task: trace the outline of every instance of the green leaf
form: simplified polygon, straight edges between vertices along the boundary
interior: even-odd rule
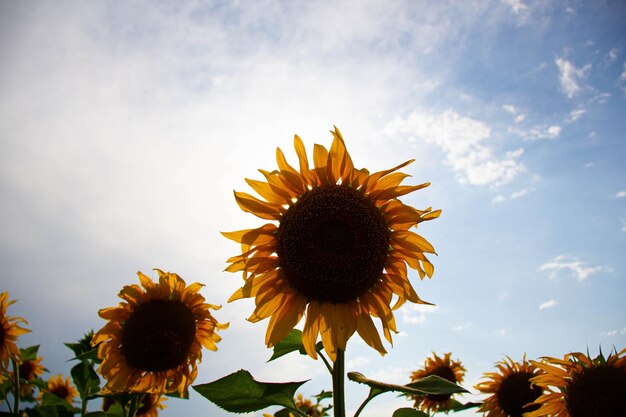
[[[46,409],[50,408],[59,409],[55,411],[67,410],[71,413],[77,410],[69,403],[65,400],[59,397],[54,394],[48,392],[44,392],[42,400],[43,407],[35,407],[38,408],[46,408]],[[47,410],[47,412],[52,412],[52,410]]]
[[[292,352],[297,351],[302,355],[306,355],[307,353],[302,342],[302,332],[297,329],[292,329],[288,335],[286,336],[274,346],[272,355],[268,362],[272,361],[280,357]],[[317,352],[321,352],[323,348],[323,344],[320,342],[318,342],[315,347]]]
[[[295,405],[293,398],[297,389],[307,381],[281,383],[257,382],[247,370],[241,370],[210,383],[193,386],[194,390],[206,398],[227,411],[235,413],[243,413],[257,411],[273,405],[294,409]]]
[[[303,352],[304,348],[302,341],[302,332],[297,329],[292,329],[288,335],[286,336],[274,346],[272,355],[268,362],[276,359],[289,353],[296,351]]]
[[[278,411],[273,414],[274,417],[291,417],[290,414],[290,410],[286,408],[284,408]]]
[[[483,403],[477,402],[469,402],[464,404],[456,400],[452,399],[451,400],[450,411],[454,411],[455,412],[464,410],[476,407],[478,407]]]
[[[51,406],[46,406],[36,407],[32,409],[26,409],[25,411],[28,417],[74,417],[74,412],[67,409],[61,406]]]
[[[405,385],[408,387],[430,394],[445,394],[466,393],[470,392],[460,386],[436,375],[430,375]]]
[[[396,410],[395,410],[392,416],[393,417],[429,417],[428,414],[413,408],[401,408]]]
[[[100,389],[100,379],[90,363],[85,361],[81,361],[71,369],[71,375],[75,385],[80,395],[81,399],[83,399],[97,393]]]
[[[70,360],[91,360],[99,363],[100,361],[97,356],[97,347],[94,347],[90,344],[94,334],[93,329],[75,343],[65,343],[65,346],[71,349],[76,356]]]
[[[0,411],[0,417],[19,417],[19,415],[14,413],[4,412],[5,411]]]
[[[410,384],[404,385],[389,384],[369,379],[357,372],[350,372],[347,374],[349,379],[356,382],[365,384],[382,392],[392,391],[415,395],[436,394],[451,394],[465,392],[470,392],[463,388],[440,377],[433,375],[421,379]]]
[[[37,358],[38,348],[39,350],[39,345],[35,345],[27,348],[21,349],[20,348],[21,358],[24,361],[33,361]]]
[[[325,399],[328,399],[333,397],[333,395],[332,391],[325,391],[323,390],[318,394],[314,396],[318,401],[319,402]]]

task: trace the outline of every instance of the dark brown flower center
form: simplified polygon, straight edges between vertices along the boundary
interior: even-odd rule
[[[576,374],[568,385],[565,396],[568,412],[571,417],[607,417],[626,416],[626,370],[603,365],[584,369],[582,372]]]
[[[435,375],[445,379],[453,383],[457,384],[456,376],[453,370],[448,366],[439,366],[430,372],[429,375]],[[444,402],[450,398],[452,394],[427,394],[426,398],[432,401]]]
[[[161,300],[153,300],[138,305],[126,322],[122,331],[121,344],[122,353],[129,364],[138,369],[151,372],[157,372],[173,369],[183,364],[187,360],[188,354],[194,340],[196,331],[194,315],[187,306],[180,302]]]
[[[282,217],[279,228],[277,250],[279,265],[284,271],[289,282],[297,291],[311,300],[337,303],[355,300],[381,278],[388,251],[390,238],[388,228],[380,210],[368,198],[358,191],[345,186],[331,184],[312,189],[304,194]]]
[[[5,331],[3,323],[0,322],[0,346],[4,341],[5,335]]]
[[[531,386],[529,381],[533,374],[529,372],[515,372],[504,378],[496,394],[499,406],[509,417],[522,417],[523,413],[534,411],[539,408],[539,404],[528,407],[524,407],[526,404],[534,402],[542,393],[542,389],[537,386]]]
[[[35,369],[34,364],[32,361],[28,360],[22,362],[19,366],[19,376],[27,381],[29,381],[33,380],[35,376],[34,373]]]
[[[68,399],[69,393],[69,391],[67,387],[63,384],[64,385],[59,385],[54,387],[50,392],[56,396],[63,399]]]

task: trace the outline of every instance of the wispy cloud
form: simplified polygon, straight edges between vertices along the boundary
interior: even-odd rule
[[[574,110],[573,110],[569,113],[569,117],[564,121],[567,123],[572,123],[580,119],[586,112],[587,111],[583,108],[581,107]]]
[[[621,329],[615,329],[608,331],[605,332],[604,335],[609,337],[619,335],[626,335],[626,327],[625,327]]]
[[[545,302],[541,303],[538,307],[539,310],[543,310],[546,309],[551,308],[557,305],[559,303],[555,300],[552,299]]]
[[[600,272],[612,272],[611,268],[604,266],[588,266],[582,261],[576,257],[568,257],[564,255],[559,255],[539,267],[539,272],[549,272],[551,278],[556,278],[559,272],[564,271],[568,271],[579,281],[585,281],[590,275],[599,273]]]
[[[419,111],[415,111],[405,118],[399,116],[385,127],[385,131],[388,135],[403,134],[438,146],[446,155],[446,161],[456,173],[460,182],[476,185],[501,185],[509,182],[526,170],[525,166],[517,159],[524,153],[522,148],[507,152],[502,156],[496,156],[494,148],[484,143],[491,137],[491,128],[483,122],[463,116],[452,110],[448,110],[440,114],[435,114]]]
[[[492,199],[492,203],[501,203],[507,200],[512,200],[521,198],[528,194],[531,190],[527,188],[525,188],[511,193],[508,197],[503,195],[498,195]]]
[[[615,198],[619,199],[622,198],[626,198],[626,190],[621,190],[623,191],[620,191],[615,194]]]
[[[421,304],[410,304],[403,307],[402,312],[402,321],[406,323],[413,324],[423,324],[426,320],[428,315],[432,314],[436,312],[438,308],[438,306],[425,305]]]
[[[508,104],[506,104],[502,106],[503,110],[513,115],[514,115],[514,121],[516,124],[524,121],[526,117],[526,115],[519,112],[519,108],[518,110],[514,105]]]
[[[469,322],[467,323],[453,326],[452,329],[453,331],[457,332],[461,332],[469,329],[473,327],[473,323]]]
[[[547,140],[556,139],[560,137],[562,131],[562,127],[558,125],[550,125],[548,126],[535,126],[529,129],[513,128],[509,128],[508,131],[510,133],[516,134],[525,140],[533,141],[536,140]]]
[[[571,98],[578,94],[582,89],[580,84],[582,79],[586,78],[591,67],[591,64],[587,64],[581,68],[577,68],[573,63],[561,57],[556,57],[555,62],[559,71],[559,80],[564,93],[569,98]]]

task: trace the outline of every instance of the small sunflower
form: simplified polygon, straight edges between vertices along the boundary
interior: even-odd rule
[[[9,363],[11,359],[18,360],[20,355],[16,342],[19,336],[30,331],[20,326],[22,324],[28,324],[23,318],[7,316],[7,308],[11,305],[15,303],[15,300],[9,300],[8,292],[4,292],[0,294],[0,375],[8,371]]]
[[[156,283],[142,273],[138,273],[141,285],[125,286],[118,296],[124,300],[116,307],[106,308],[99,311],[100,317],[110,321],[92,338],[92,345],[99,345],[98,356],[102,361],[98,371],[108,380],[102,392],[140,392],[158,394],[177,391],[182,395],[197,375],[197,364],[201,359],[201,347],[216,351],[216,343],[222,340],[215,331],[227,328],[228,324],[219,324],[209,310],[221,307],[205,303],[205,298],[198,293],[203,284],[196,283],[186,286],[185,281],[176,274],[157,270],[160,281]]]
[[[73,404],[73,401],[79,394],[75,387],[72,383],[69,377],[63,378],[62,374],[58,374],[58,376],[52,376],[48,381],[47,387],[46,391],[66,401],[70,404]]]
[[[166,408],[165,402],[167,398],[161,395],[147,394],[143,398],[141,407],[136,411],[135,417],[158,417],[158,411]]]
[[[22,381],[20,385],[20,391],[23,396],[26,396],[33,393],[33,386],[31,383],[44,373],[46,369],[41,363],[43,359],[42,357],[38,357],[32,360],[21,360],[18,367],[19,369],[19,375]]]
[[[380,319],[385,338],[391,343],[391,332],[397,332],[393,311],[407,301],[427,304],[418,297],[408,278],[407,266],[417,270],[421,278],[432,276],[434,268],[424,253],[435,253],[434,248],[422,237],[409,229],[424,221],[435,219],[440,215],[440,210],[418,210],[401,202],[398,197],[426,187],[429,183],[412,186],[400,184],[409,175],[396,171],[414,161],[408,161],[390,169],[370,174],[367,170],[355,168],[339,131],[335,128],[330,150],[316,144],[313,153],[314,168],[310,168],[306,151],[301,139],[295,135],[294,143],[299,162],[299,171],[289,165],[280,149],[276,151],[278,170],[271,171],[259,170],[267,181],[245,180],[262,199],[243,192],[234,192],[236,201],[242,210],[279,224],[268,223],[258,228],[224,233],[225,237],[241,243],[242,254],[229,258],[228,272],[243,271],[244,285],[231,296],[228,302],[243,298],[255,298],[256,308],[248,320],[255,322],[269,318],[265,342],[271,348],[289,333],[306,314],[302,338],[306,353],[317,359],[315,345],[319,334],[328,356],[334,361],[338,349],[345,350],[348,339],[357,331],[366,343],[382,354],[386,352],[372,318]]]
[[[509,357],[495,364],[499,372],[484,373],[483,377],[490,379],[476,384],[475,388],[482,393],[491,395],[484,400],[478,411],[486,413],[486,417],[522,417],[524,413],[538,409],[537,405],[526,406],[532,403],[543,393],[542,387],[530,384],[530,379],[542,373],[539,369],[529,362],[524,357],[521,363],[515,362]]]
[[[559,417],[610,417],[626,416],[626,348],[617,353],[611,354],[605,359],[601,352],[596,358],[592,359],[587,355],[579,352],[567,353],[563,360],[549,357],[542,358],[542,362],[531,361],[535,365],[546,373],[532,378],[530,382],[549,391],[537,399],[535,403],[541,407],[523,417],[540,417],[544,416]]]
[[[446,353],[442,358],[433,352],[433,356],[426,358],[423,369],[412,372],[411,381],[413,382],[431,375],[435,375],[445,379],[456,384],[460,384],[463,380],[466,370],[462,365],[460,361],[451,360],[451,353]],[[452,404],[451,394],[428,394],[424,396],[412,396],[415,402],[414,407],[429,413],[435,413],[441,411],[449,411]]]

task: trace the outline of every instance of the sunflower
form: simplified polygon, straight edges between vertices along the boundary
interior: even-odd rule
[[[11,359],[18,360],[21,355],[16,343],[18,336],[31,331],[20,326],[20,324],[28,324],[23,318],[7,316],[7,308],[11,305],[15,303],[15,300],[9,300],[8,292],[4,292],[0,294],[0,376],[8,371],[9,363]]]
[[[540,417],[544,416],[563,417],[585,417],[626,416],[624,401],[626,401],[626,348],[618,352],[611,353],[606,360],[601,353],[592,360],[589,355],[578,352],[569,353],[565,355],[563,360],[549,357],[542,358],[542,362],[531,361],[535,365],[546,373],[531,378],[531,383],[550,391],[537,399],[535,403],[540,405],[539,409],[525,415],[525,417]]]
[[[46,391],[66,401],[70,404],[72,404],[75,397],[76,397],[80,394],[78,392],[72,383],[69,377],[63,378],[62,374],[58,374],[58,376],[52,376],[48,381],[47,387]]]
[[[139,271],[140,285],[125,286],[118,296],[124,300],[116,307],[106,308],[99,311],[100,317],[110,321],[92,338],[92,345],[99,345],[98,356],[102,361],[98,371],[108,380],[103,389],[103,393],[118,392],[140,392],[158,394],[177,391],[182,395],[197,375],[197,364],[201,359],[201,347],[216,351],[216,343],[222,340],[215,331],[227,328],[229,324],[219,324],[208,309],[219,309],[219,306],[205,303],[205,298],[198,293],[203,284],[196,283],[186,286],[185,281],[176,274],[157,270],[160,280],[156,283]]]
[[[225,237],[241,243],[242,254],[229,258],[228,272],[243,271],[244,285],[230,297],[229,302],[243,298],[255,298],[256,308],[248,320],[255,322],[269,318],[265,342],[271,348],[289,333],[306,314],[302,339],[306,352],[317,359],[315,345],[319,334],[328,356],[334,361],[338,349],[345,350],[348,339],[357,331],[366,343],[382,354],[386,352],[371,316],[380,319],[385,338],[391,343],[391,332],[397,332],[393,311],[406,301],[428,304],[420,299],[408,279],[407,265],[418,271],[420,278],[431,277],[434,269],[424,253],[435,253],[434,248],[421,236],[409,230],[423,221],[438,218],[440,210],[418,210],[403,203],[397,198],[425,187],[430,183],[413,186],[399,185],[409,175],[396,171],[414,161],[407,161],[393,168],[371,174],[365,169],[355,168],[339,131],[335,128],[330,150],[316,144],[313,153],[314,168],[310,168],[303,142],[297,135],[294,139],[295,150],[299,160],[299,171],[289,165],[280,149],[275,152],[279,169],[271,172],[260,170],[266,181],[245,180],[262,199],[243,192],[234,192],[236,201],[242,210],[272,222],[257,228],[223,233]]]
[[[451,360],[451,353],[446,353],[442,358],[433,352],[433,356],[426,358],[423,369],[412,372],[411,381],[413,382],[431,375],[435,375],[445,379],[456,384],[460,384],[463,380],[466,370],[462,365],[460,361]],[[413,396],[414,402],[414,407],[429,413],[435,413],[441,411],[449,411],[452,404],[451,394],[428,394],[424,396]]]
[[[484,373],[483,377],[490,380],[481,382],[474,387],[482,393],[491,395],[484,400],[478,411],[486,413],[486,417],[522,417],[523,413],[535,410],[539,407],[535,404],[526,408],[527,404],[532,403],[542,394],[543,388],[530,384],[530,379],[542,373],[539,368],[528,362],[524,356],[521,363],[515,362],[509,357],[497,363],[496,366],[499,372]]]
[[[137,410],[134,417],[158,417],[158,411],[166,408],[165,402],[168,398],[161,395],[149,394],[144,394],[142,400],[141,406]],[[112,397],[104,397],[103,399],[102,410],[105,412],[109,411],[110,407],[117,403]]]
[[[19,364],[19,375],[22,380],[20,387],[20,392],[23,396],[27,396],[33,392],[33,387],[32,382],[42,375],[46,368],[40,363],[43,359],[42,357],[38,357],[32,360],[26,360],[22,359]]]

